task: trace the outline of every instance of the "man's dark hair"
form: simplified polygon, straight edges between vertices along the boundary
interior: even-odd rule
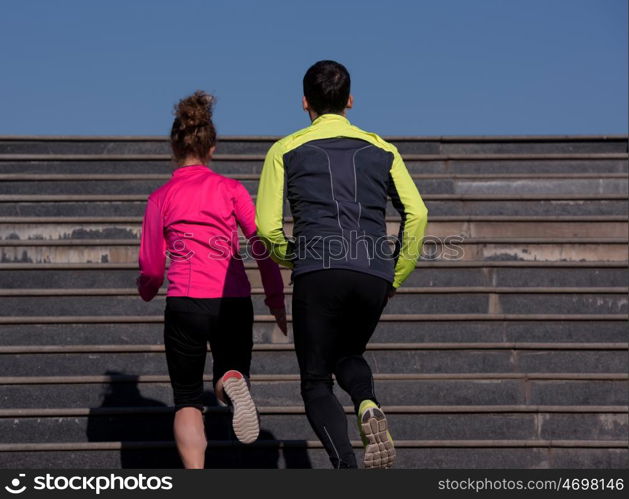
[[[303,78],[303,91],[311,109],[319,115],[327,113],[341,113],[346,107],[350,92],[350,76],[345,66],[337,62],[329,60],[323,60],[316,63],[309,68]]]

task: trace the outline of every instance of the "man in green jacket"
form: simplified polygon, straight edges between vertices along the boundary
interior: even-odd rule
[[[332,374],[352,399],[365,449],[364,466],[370,468],[388,468],[392,466],[395,452],[386,417],[375,396],[372,374],[363,354],[388,300],[414,269],[421,250],[427,218],[427,209],[395,146],[370,133],[350,124],[344,113],[353,106],[349,74],[344,66],[334,61],[319,61],[307,70],[303,80],[303,108],[310,115],[311,125],[276,142],[267,153],[258,190],[256,219],[258,234],[276,262],[291,268],[294,285],[292,307],[294,340],[301,376],[301,391],[308,419],[325,448],[335,468],[356,468],[356,460],[347,432],[347,421],[342,407],[333,392]],[[387,236],[385,215],[388,197],[402,217],[398,237]],[[289,202],[294,224],[292,238],[284,233],[284,196]]]

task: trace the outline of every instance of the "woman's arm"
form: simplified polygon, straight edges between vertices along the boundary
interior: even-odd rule
[[[156,203],[149,198],[146,208],[142,226],[141,239],[138,262],[139,263],[140,275],[137,279],[136,284],[140,295],[144,301],[150,301],[158,292],[164,280],[164,276],[166,253],[165,255],[166,244],[163,232],[163,222],[160,208]]]

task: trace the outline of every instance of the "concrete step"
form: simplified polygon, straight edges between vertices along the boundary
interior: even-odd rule
[[[604,201],[625,200],[629,197],[625,194],[537,194],[533,193],[516,195],[492,194],[430,194],[423,196],[425,201],[432,202],[476,202],[481,201],[488,202],[537,201]],[[47,194],[2,194],[0,198],[0,203],[31,203],[35,202],[42,203],[55,202],[59,203],[66,202],[135,202],[146,203],[147,196],[143,194],[109,194],[105,195],[93,194],[77,194],[69,195]],[[256,196],[252,196],[255,202]]]
[[[600,261],[626,261],[627,238],[545,238],[541,237],[527,238],[467,238],[458,236],[443,238],[425,238],[423,248],[422,259],[433,261],[488,260]],[[136,262],[139,243],[138,239],[80,239],[36,240],[2,240],[0,259],[1,263],[98,263],[129,263]]]
[[[528,321],[533,322],[572,321],[580,322],[587,321],[616,321],[628,319],[627,314],[544,314],[526,313],[520,314],[486,313],[475,314],[456,313],[454,314],[383,314],[380,319],[381,322],[399,322],[412,323],[425,321],[432,322],[481,321],[497,322],[502,321]],[[81,316],[77,315],[61,316],[36,316],[32,315],[24,316],[8,316],[0,317],[0,325],[65,324],[146,324],[161,323],[164,315],[99,315]],[[273,323],[274,319],[272,315],[256,315],[253,323]],[[292,320],[289,314],[288,321]]]
[[[627,287],[584,288],[492,287],[427,287],[408,287],[401,290],[385,307],[384,314],[436,314],[459,313],[469,314],[498,313],[514,314],[522,310],[531,310],[538,314],[622,314],[628,311]],[[22,289],[0,290],[0,315],[30,316],[35,310],[38,315],[62,316],[111,314],[113,310],[117,315],[159,315],[165,306],[164,292],[148,303],[140,299],[135,288],[76,288],[72,289],[56,288]],[[264,296],[262,289],[254,288],[252,294],[255,314],[267,314],[269,309],[263,304]],[[286,288],[284,293],[290,298],[285,301],[290,314],[292,288]]]
[[[475,373],[386,375],[374,374],[376,394],[382,405],[402,405],[411,401],[416,405],[623,405],[629,404],[627,387],[628,377],[626,373],[529,373]],[[167,375],[138,376],[111,369],[95,376],[32,376],[32,372],[27,376],[0,377],[0,398],[3,408],[58,408],[61,400],[65,408],[97,407],[101,405],[105,396],[124,397],[137,401],[135,405],[172,405],[172,391]],[[273,375],[265,376],[253,374],[252,379],[252,393],[259,406],[289,406],[302,404],[297,375]],[[349,398],[342,390],[335,388],[342,405],[351,405]],[[206,376],[204,381],[209,389],[211,377]]]
[[[478,217],[442,217],[436,216],[430,218],[426,232],[426,236],[443,237],[458,235],[471,237],[628,237],[628,218],[624,216],[555,217]],[[59,239],[125,239],[136,239],[140,237],[142,217],[4,217],[0,225],[0,240]],[[397,233],[399,226],[399,217],[387,216],[388,233],[392,234]],[[293,233],[292,218],[288,217],[284,227],[287,234]]]
[[[530,135],[528,136],[385,136],[384,138],[397,146],[400,151],[420,152],[425,153],[482,151],[483,152],[533,152],[560,151],[567,152],[592,151],[627,151],[627,135],[587,135],[577,136],[555,135]],[[80,153],[110,154],[169,153],[168,136],[47,136],[36,135],[28,136],[5,136],[0,136],[0,153],[63,153],[67,152]],[[261,153],[266,151],[280,136],[219,136],[217,153]]]
[[[560,174],[567,175],[627,173],[627,153],[605,153],[603,154],[479,155],[404,155],[405,164],[412,174],[433,175],[465,175],[499,175],[510,174],[531,175],[535,174],[546,175]],[[173,164],[168,156],[57,155],[22,155],[16,156],[0,155],[0,174],[133,174],[170,175],[173,170]],[[265,155],[215,155],[210,166],[213,170],[224,175],[260,174]]]
[[[385,140],[392,142],[403,153],[443,154],[448,153],[531,153],[627,152],[627,135],[597,136],[556,136],[533,135],[526,136],[385,136]],[[0,136],[0,154],[62,154],[66,153],[85,154],[170,154],[168,138],[164,136]],[[264,154],[280,136],[219,136],[216,153],[223,154]]]
[[[617,448],[584,446],[580,447],[561,447],[549,446],[547,441],[540,441],[539,445],[534,447],[524,445],[487,448],[475,448],[467,446],[435,448],[434,444],[430,447],[396,449],[395,468],[402,469],[471,469],[547,468],[568,469],[625,469],[629,464],[627,449]],[[136,449],[130,444],[125,444],[122,449],[102,450],[62,449],[0,452],[0,467],[6,468],[45,469],[57,468],[106,469],[123,468],[140,469],[179,468],[181,464],[174,447],[162,448],[151,447]],[[292,444],[283,448],[239,447],[233,450],[211,445],[206,453],[205,468],[302,468],[329,469],[331,465],[323,449],[300,447]],[[356,447],[358,459],[362,459],[362,450]]]
[[[589,196],[561,196],[557,195],[527,199],[512,197],[445,195],[436,198],[432,195],[426,195],[424,199],[429,210],[431,219],[436,216],[627,216],[627,198],[619,195]],[[146,196],[130,195],[110,195],[106,196],[88,195],[59,196],[41,195],[0,195],[0,217],[75,217],[79,214],[92,217],[140,217],[144,215],[146,203]],[[387,209],[387,216],[396,216],[397,212],[390,205]]]
[[[549,349],[546,343],[535,345],[535,349],[519,348],[479,348],[471,346],[452,344],[447,349],[425,348],[414,343],[407,349],[375,349],[374,345],[364,354],[374,373],[426,374],[475,373],[511,373],[530,372],[553,373],[564,372],[627,373],[627,344],[573,344],[576,348],[569,349],[558,343],[558,349]],[[53,376],[61,373],[74,376],[95,375],[111,370],[129,372],[135,375],[167,374],[166,358],[161,345],[153,345],[150,351],[135,352],[139,347],[126,345],[116,350],[112,344],[100,349],[97,345],[90,345],[90,352],[77,351],[79,346],[58,346],[47,348],[43,346],[19,347],[2,347],[1,354],[0,376]],[[259,346],[254,349],[251,368],[253,374],[294,374],[299,372],[294,351],[286,349],[260,350]],[[212,361],[209,355],[206,364],[209,373]],[[15,353],[30,350],[45,353]]]
[[[583,320],[575,320],[583,316],[560,316],[563,320],[471,320],[466,316],[459,320],[450,315],[450,320],[434,321],[420,319],[413,321],[381,321],[371,340],[378,343],[399,342],[539,342],[589,342],[598,343],[602,342],[617,343],[626,341],[626,315],[618,315],[614,321],[608,316],[599,314],[588,316]],[[1,324],[0,329],[0,344],[4,346],[36,345],[149,344],[158,345],[163,343],[163,326],[162,322],[100,323],[70,323],[34,324],[24,320],[21,324]],[[253,326],[254,342],[262,344],[288,342],[272,322],[257,321]],[[288,338],[292,342],[292,332]]]
[[[531,195],[549,197],[553,195],[566,196],[627,195],[627,176],[615,176],[611,178],[538,178],[534,177],[501,179],[473,178],[454,179],[450,178],[413,178],[421,195],[428,200],[439,199],[438,195],[467,195],[512,196],[519,198]],[[148,195],[166,182],[168,178],[162,178],[151,180],[137,180],[132,176],[110,180],[115,176],[99,175],[6,175],[0,175],[0,196],[24,196],[25,201],[31,196],[38,197],[60,195],[82,196],[93,195],[135,196],[145,200]],[[257,175],[230,175],[239,178],[241,183],[254,198],[257,193],[259,184]]]
[[[470,178],[455,179],[451,178],[416,178],[415,182],[422,195],[433,194],[501,194],[505,195],[542,194],[627,194],[627,176],[622,174],[611,178],[537,178],[533,176],[526,178],[491,179],[485,178],[476,179]],[[143,194],[147,196],[167,181],[169,176],[165,175],[161,176],[152,175],[147,179],[134,175],[73,174],[68,175],[10,174],[0,174],[0,194]],[[257,193],[259,182],[258,175],[229,175],[238,178],[252,196]]]
[[[420,261],[417,268],[405,282],[402,288],[428,286],[440,287],[447,286],[472,286],[525,287],[529,286],[542,287],[601,287],[626,286],[629,270],[624,262],[557,262],[523,261],[466,261],[454,262]],[[138,274],[137,263],[115,264],[50,264],[6,263],[0,265],[0,281],[4,289],[87,288],[121,288],[133,286]],[[255,263],[247,262],[245,266],[247,275],[253,287],[262,287],[259,271]],[[290,281],[290,270],[283,268],[282,273],[286,286]],[[162,289],[167,287],[167,279]]]
[[[589,182],[622,180],[627,178],[627,172],[589,172],[527,173],[513,173],[509,172],[495,173],[433,173],[411,172],[410,176],[418,181],[427,182],[445,181],[456,182],[515,182],[526,181],[531,182],[540,180],[569,182],[574,181],[580,182],[589,181]],[[166,183],[171,177],[173,168],[161,173],[162,168],[156,167],[160,172],[118,173],[82,172],[66,173],[36,172],[30,173],[22,171],[11,173],[0,172],[0,180],[7,182],[22,182],[26,183],[43,181],[53,183],[85,182],[89,181],[96,182],[155,182]],[[261,171],[247,172],[231,171],[227,168],[223,175],[242,182],[259,181]],[[212,171],[217,171],[218,164],[213,164]]]
[[[535,176],[552,178],[558,176],[564,179],[581,178],[613,178],[627,173],[627,153],[615,154],[561,155],[479,156],[405,156],[405,164],[409,171],[418,178],[437,178],[448,179],[471,176],[486,176],[502,178],[535,178]],[[93,174],[149,176],[166,181],[173,171],[173,163],[165,156],[128,157],[124,156],[26,156],[12,157],[0,155],[0,174],[25,175],[61,175]],[[259,175],[262,167],[264,156],[233,156],[223,155],[214,157],[210,166],[216,172],[230,176],[244,176]]]
[[[627,264],[627,136],[611,137],[399,137],[395,139],[432,213],[426,258],[386,310],[366,355],[376,374],[376,390],[385,406],[413,403],[390,412],[401,467],[593,467],[611,468],[629,465],[627,446]],[[172,397],[163,350],[163,293],[150,305],[135,297],[138,234],[147,194],[170,177],[172,167],[165,138],[0,138],[0,201],[2,261],[26,262],[0,264],[0,436],[0,465],[51,466],[180,467],[171,439]],[[228,417],[208,392],[208,467],[330,467],[303,414],[292,337],[283,338],[261,303],[260,279],[253,263],[247,262],[256,308],[253,393],[262,410],[262,443],[250,449],[234,448]],[[264,154],[275,138],[221,138],[212,169],[239,179],[254,194]],[[389,206],[390,230],[395,233],[396,214]],[[451,243],[463,252],[452,262]],[[35,266],[29,261],[58,262]]]
[[[449,406],[440,407],[438,412],[428,412],[422,407],[384,407],[392,433],[396,440],[479,440],[512,439],[549,440],[622,440],[628,432],[627,407],[603,406],[593,410],[579,405],[573,413],[570,408],[556,408],[563,412],[545,412],[543,407],[514,406],[515,412],[505,411],[498,406],[498,413],[490,406],[483,406],[481,412],[460,407],[469,412],[453,412]],[[135,440],[150,441],[172,440],[173,408],[165,406],[127,406],[124,399],[107,398],[100,407],[56,411],[48,409],[0,409],[0,432],[2,444]],[[282,408],[257,407],[261,417],[261,430],[281,440],[317,440],[301,406]],[[219,407],[216,402],[205,410],[204,418],[207,438],[211,440],[229,440],[233,438],[231,427],[231,414],[227,408]],[[351,440],[359,440],[353,408],[345,407]]]
[[[365,355],[383,352],[409,352],[442,351],[462,352],[473,351],[519,351],[524,352],[544,350],[559,351],[626,351],[629,347],[628,342],[485,342],[481,341],[465,342],[456,342],[371,342],[367,345]],[[82,344],[68,345],[64,344],[50,345],[0,345],[0,354],[4,355],[75,354],[110,354],[114,353],[127,354],[145,353],[150,354],[164,352],[164,345],[159,342],[155,344],[127,343],[121,344]],[[286,352],[294,352],[294,346],[292,342],[254,343],[253,350],[261,355],[269,355],[273,354],[282,355]],[[212,351],[208,344],[207,351]]]

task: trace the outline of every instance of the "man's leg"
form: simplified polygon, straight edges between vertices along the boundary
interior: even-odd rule
[[[365,400],[373,400],[378,406],[379,404],[376,398],[372,372],[368,364],[362,355],[357,354],[355,355],[348,355],[339,359],[335,367],[334,372],[335,376],[340,387],[350,395],[354,406],[355,413],[358,413],[359,406]]]
[[[374,391],[373,377],[369,366],[363,356],[367,344],[375,329],[382,311],[388,300],[389,283],[382,279],[366,274],[348,272],[345,278],[351,285],[352,293],[346,304],[347,320],[343,329],[342,344],[339,357],[336,363],[334,372],[341,387],[349,393],[352,399],[358,419],[358,427],[365,447],[364,464],[365,468],[391,468],[395,458],[394,444],[388,430],[388,421],[377,400]]]
[[[357,468],[356,460],[347,431],[347,420],[343,408],[334,394],[332,388],[333,384],[331,376],[338,353],[338,340],[341,333],[342,319],[347,286],[342,280],[336,278],[337,270],[322,270],[295,277],[292,312],[295,347],[301,374],[301,392],[304,402],[307,417],[316,434],[323,444],[335,468]]]
[[[343,326],[340,339],[339,356],[334,367],[334,373],[339,384],[351,397],[356,414],[361,403],[365,400],[372,400],[377,404],[372,373],[371,369],[363,356],[367,344],[374,332],[383,310],[387,303],[390,284],[383,279],[368,274],[351,271],[343,271],[346,282],[351,282],[351,296],[346,300]]]

